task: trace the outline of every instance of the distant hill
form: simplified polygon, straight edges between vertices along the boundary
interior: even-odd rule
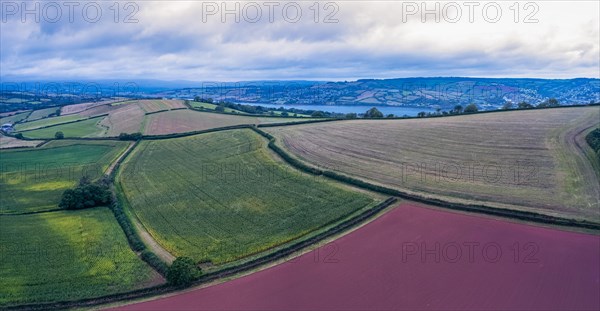
[[[600,80],[587,78],[571,79],[490,78],[438,77],[433,78],[366,79],[348,82],[272,81],[226,83],[211,82],[207,83],[199,83],[202,87],[161,92],[162,96],[170,97],[189,98],[197,96],[235,102],[244,102],[282,104],[370,105],[395,105],[416,107],[431,106],[438,106],[442,108],[450,108],[457,104],[477,103],[482,109],[494,109],[509,101],[515,103],[523,101],[536,104],[550,98],[556,98],[562,105],[583,104],[600,101]]]

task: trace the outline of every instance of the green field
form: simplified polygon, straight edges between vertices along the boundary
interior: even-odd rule
[[[65,137],[101,137],[108,130],[99,125],[104,117],[99,117],[77,122],[54,126],[40,129],[23,132],[23,135],[28,138],[38,139],[41,138],[54,138],[56,132],[61,131]]]
[[[27,118],[26,121],[32,121],[44,118],[48,116],[57,112],[57,110],[61,109],[57,107],[52,107],[50,108],[42,109],[33,111]]]
[[[0,151],[0,191],[2,195],[0,199],[0,214],[13,214],[52,209],[56,209],[63,191],[74,186],[84,174],[94,178],[100,177],[109,165],[126,147],[129,143],[116,141],[65,141],[53,141],[40,148],[17,150],[6,150]]]
[[[63,211],[17,216],[0,216],[0,302],[0,308],[7,305],[59,301],[87,298],[128,291],[145,286],[157,277],[156,273],[136,256],[134,252],[130,249],[124,234],[108,208],[100,207],[92,209],[77,211]]]
[[[0,118],[0,124],[13,123],[13,124],[20,121],[24,119],[28,116],[30,112],[22,112],[24,113],[19,113],[14,115]]]
[[[276,160],[266,147],[266,141],[251,130],[234,130],[159,141],[143,141],[127,159],[118,178],[131,208],[150,233],[163,247],[176,256],[189,256],[198,261],[211,261],[215,264],[220,264],[263,251],[300,237],[344,216],[376,202],[374,198],[362,193],[350,191],[347,187],[311,176],[303,175]]]
[[[66,116],[61,116],[49,118],[28,122],[17,124],[14,129],[18,131],[23,131],[31,129],[53,125],[83,119],[87,118],[77,115],[68,115]]]

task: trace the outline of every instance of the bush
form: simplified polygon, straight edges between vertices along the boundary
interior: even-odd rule
[[[111,193],[107,181],[103,180],[92,184],[85,175],[80,181],[78,187],[64,191],[60,202],[59,207],[66,209],[80,209],[111,204],[112,199]]]
[[[22,133],[18,133],[13,136],[18,139],[22,139],[24,138]]]
[[[189,285],[197,278],[201,275],[201,271],[195,264],[193,260],[187,257],[179,257],[175,259],[175,260],[167,270],[166,277],[169,283],[175,286],[180,287],[184,287]]]
[[[136,141],[142,139],[143,136],[142,133],[137,132],[135,133],[130,133],[132,134],[124,133],[119,134],[118,138],[119,140],[128,141]]]
[[[366,118],[381,118],[383,117],[383,113],[379,111],[376,107],[374,107],[368,110],[367,111],[364,116]]]
[[[473,113],[478,112],[478,107],[474,104],[472,103],[468,105],[464,108],[464,113]]]
[[[55,138],[58,139],[64,139],[64,133],[61,131],[57,131],[55,134]]]

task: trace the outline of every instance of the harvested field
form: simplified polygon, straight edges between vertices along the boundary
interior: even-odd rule
[[[175,109],[180,108],[187,108],[181,100],[139,100],[135,101],[146,113],[150,113],[159,111]]]
[[[92,108],[86,110],[79,113],[79,115],[87,117],[92,117],[107,114],[117,109],[117,107],[115,106],[111,106],[110,104],[106,104],[104,105],[96,106]]]
[[[22,140],[0,134],[0,149],[18,148],[21,147],[33,147],[43,142],[42,140],[35,141],[27,140]]]
[[[309,163],[407,192],[419,194],[428,197],[464,203],[475,203],[506,208],[525,209],[564,217],[597,221],[600,214],[598,180],[591,165],[577,143],[587,128],[599,125],[600,112],[597,107],[585,107],[505,112],[430,119],[392,120],[357,120],[271,128],[264,129],[278,138],[278,142],[293,154]]]
[[[288,122],[305,121],[306,119],[259,117],[241,116],[202,112],[190,110],[177,110],[148,115],[148,122],[146,127],[145,134],[150,135],[158,135],[187,132],[195,131],[228,126],[246,124],[254,124],[271,123]]]
[[[56,209],[63,191],[74,186],[82,176],[86,175],[92,178],[99,178],[110,164],[114,160],[124,151],[129,143],[118,141],[77,141],[62,140],[58,141],[52,141],[39,148],[32,148],[17,150],[0,150],[0,193],[0,214],[14,214]]]
[[[311,233],[356,211],[374,206],[377,199],[365,193],[352,191],[336,183],[301,174],[273,158],[266,147],[266,142],[262,137],[250,130],[234,130],[164,140],[142,141],[124,163],[118,178],[125,196],[132,211],[159,244],[175,256],[188,256],[199,262],[209,261],[217,265],[229,262],[273,248]]]
[[[107,100],[103,101],[85,103],[63,106],[61,109],[61,115],[65,115],[76,114],[80,113],[88,109],[98,106],[120,102],[122,100]]]
[[[108,129],[108,131],[104,134],[109,137],[117,136],[121,133],[128,133],[143,132],[143,128],[145,117],[144,111],[138,105],[128,104],[113,106],[113,108],[118,108],[111,111],[108,116],[103,119],[99,124],[99,125]]]
[[[99,137],[106,136],[107,129],[99,124],[104,118],[98,117],[67,124],[54,126],[40,129],[27,131],[22,133],[27,138],[35,139],[54,138],[56,132],[61,131],[66,138],[83,137]]]
[[[600,306],[600,245],[598,236],[567,232],[442,211],[408,204],[403,204],[369,224],[327,245],[291,261],[229,282],[152,301],[122,307],[117,310],[413,310],[598,310]]]
[[[28,111],[26,110],[16,110],[18,111],[13,111],[0,113],[0,118],[11,116],[24,112]]]
[[[60,301],[94,297],[128,291],[146,286],[161,278],[130,249],[124,233],[115,220],[111,211],[106,206],[91,209],[76,211],[62,211],[28,215],[12,216],[0,215],[0,250],[0,307],[18,304]]]

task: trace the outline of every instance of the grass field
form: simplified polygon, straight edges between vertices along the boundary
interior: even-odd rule
[[[54,114],[61,108],[57,107],[52,107],[50,108],[42,109],[33,111],[27,118],[26,120],[27,122],[36,120],[41,119],[47,117],[51,114]]]
[[[361,120],[291,126],[265,129],[278,138],[279,143],[301,159],[340,172],[394,188],[431,197],[466,203],[476,203],[520,209],[534,209],[540,212],[572,218],[585,218],[596,221],[600,215],[598,180],[591,165],[576,142],[587,128],[599,125],[600,112],[597,107],[508,112],[429,119],[397,120]]]
[[[78,115],[68,115],[66,116],[62,116],[54,117],[43,119],[32,121],[30,122],[20,123],[15,126],[15,130],[19,131],[23,131],[53,125],[59,124],[72,121],[85,119],[86,118]]]
[[[65,141],[52,141],[39,148],[33,149],[11,150],[0,151],[0,193],[0,214],[13,214],[58,208],[60,197],[63,191],[74,186],[84,174],[94,178],[100,177],[109,165],[126,147],[129,143],[117,141]]]
[[[48,302],[87,298],[128,291],[145,286],[158,279],[156,273],[135,255],[129,247],[124,234],[108,208],[100,207],[92,209],[77,211],[61,211],[29,215],[9,216],[0,216],[0,289],[0,306],[29,303]]]
[[[34,130],[27,131],[22,133],[25,137],[34,139],[47,138],[54,138],[56,132],[61,131],[65,137],[98,137],[105,136],[107,129],[101,126],[100,123],[104,118],[93,118],[87,120],[55,126]]]
[[[13,124],[20,121],[26,119],[29,114],[29,112],[23,112],[21,113],[16,114],[9,116],[7,116],[0,118],[0,125],[8,123],[12,123]]]
[[[303,121],[308,119],[300,118],[296,119],[292,118],[260,117],[242,116],[203,112],[188,110],[177,110],[148,115],[148,122],[146,126],[145,134],[151,135],[168,134],[195,131],[228,126],[246,124],[279,123]]]
[[[374,198],[363,193],[353,192],[346,187],[314,177],[302,175],[278,161],[274,160],[266,147],[266,141],[251,130],[235,130],[157,141],[143,141],[128,158],[119,176],[123,191],[133,211],[151,234],[163,247],[176,256],[189,256],[198,261],[209,261],[219,264],[235,260],[270,248],[300,237],[322,226],[376,202]]]

